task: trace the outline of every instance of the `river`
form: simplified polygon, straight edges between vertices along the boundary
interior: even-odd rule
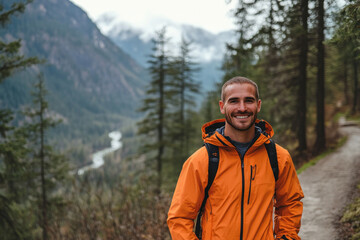
[[[121,132],[119,131],[114,131],[109,133],[109,135],[108,135],[111,140],[111,147],[107,148],[104,149],[94,153],[92,159],[92,164],[86,166],[79,169],[77,172],[78,175],[82,175],[85,172],[91,169],[95,169],[101,167],[104,163],[104,156],[117,150],[121,148],[122,146],[122,142],[120,141],[122,136]]]

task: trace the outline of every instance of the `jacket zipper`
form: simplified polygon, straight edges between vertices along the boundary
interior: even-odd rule
[[[248,200],[247,204],[249,205],[250,203],[251,191],[252,185],[252,181],[256,180],[255,179],[257,167],[255,163],[254,167],[253,165],[250,165],[250,180],[249,189]]]
[[[244,203],[245,185],[245,181],[244,164],[244,157],[245,155],[248,150],[254,143],[258,138],[260,136],[255,135],[255,136],[252,141],[248,148],[243,155],[244,155],[244,156],[241,156],[240,152],[236,150],[237,152],[240,157],[241,161],[242,179],[242,189],[241,206],[241,218],[240,235],[240,240],[243,240],[244,224]],[[236,149],[236,145],[235,148]]]
[[[241,162],[242,180],[242,187],[241,204],[241,217],[240,234],[240,240],[243,240],[244,224],[244,203],[245,185],[245,181],[244,164],[244,156],[241,155],[240,152],[237,151],[239,156],[240,156]],[[244,154],[245,155],[246,151]]]
[[[251,166],[250,179],[249,191],[247,204],[249,205],[250,201],[251,189],[252,180],[253,174],[253,167],[251,164],[250,168]]]
[[[245,182],[244,165],[244,157],[241,157],[241,156],[239,153],[241,160],[242,176],[242,190],[241,207],[241,218],[240,235],[240,240],[243,240],[243,225],[244,219],[244,198],[245,186]]]

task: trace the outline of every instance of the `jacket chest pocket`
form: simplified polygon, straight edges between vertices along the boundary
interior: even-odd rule
[[[269,176],[261,174],[258,173],[257,165],[251,165],[250,168],[250,176],[248,180],[249,182],[248,187],[247,204],[250,205],[254,204],[254,202],[259,201],[261,202],[268,198],[270,198],[270,199],[274,196],[275,192],[275,182],[273,178],[272,180]]]

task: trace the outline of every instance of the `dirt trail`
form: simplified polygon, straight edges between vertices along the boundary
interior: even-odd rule
[[[304,208],[302,222],[302,226],[299,234],[302,240],[333,240],[342,239],[337,236],[336,224],[343,209],[348,203],[347,199],[360,179],[360,127],[347,124],[342,120],[343,125],[340,130],[342,133],[348,135],[348,141],[338,150],[322,159],[315,165],[311,167],[299,175],[300,180],[305,196],[303,200]]]

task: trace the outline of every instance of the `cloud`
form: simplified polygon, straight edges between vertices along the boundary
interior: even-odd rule
[[[181,24],[189,24],[203,28],[211,32],[216,33],[226,30],[234,29],[234,21],[228,12],[233,8],[236,1],[232,1],[231,4],[226,4],[225,0],[150,0],[134,0],[130,1],[126,0],[120,0],[116,1],[110,0],[71,0],[77,5],[86,11],[90,17],[95,21],[104,13],[111,13],[116,15],[119,21],[130,23],[132,26],[140,28],[153,28],[163,22],[169,21]]]

